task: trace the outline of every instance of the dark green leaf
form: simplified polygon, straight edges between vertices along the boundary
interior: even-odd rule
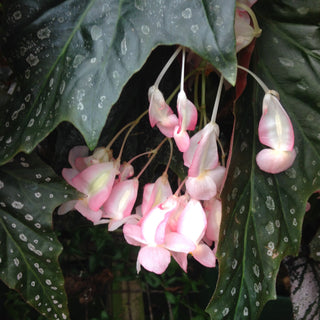
[[[210,62],[223,73],[226,79],[231,83],[235,82],[235,67],[236,61],[234,39],[234,0],[219,1],[213,0],[202,2],[198,0],[185,1],[120,0],[48,1],[34,1],[18,0],[8,2],[5,7],[6,19],[4,26],[6,34],[2,37],[7,56],[20,79],[16,92],[9,103],[3,106],[0,127],[0,137],[1,143],[0,154],[1,162],[7,161],[19,151],[29,152],[62,121],[70,121],[80,130],[90,148],[94,149],[111,107],[117,100],[124,85],[135,72],[140,69],[150,53],[157,46],[163,44],[167,45],[180,44],[188,47]],[[151,85],[156,79],[149,79]],[[147,95],[146,91],[137,94]]]
[[[24,156],[17,156],[16,160],[2,167],[0,171],[0,242],[1,246],[0,257],[0,277],[9,287],[18,291],[24,299],[40,312],[51,319],[68,319],[67,301],[65,293],[63,276],[58,263],[58,257],[62,249],[52,229],[52,212],[57,206],[71,197],[72,191],[54,173],[51,169],[35,156]]]
[[[271,89],[277,90],[280,94],[281,102],[292,120],[296,138],[295,147],[298,154],[293,166],[284,173],[273,175],[260,171],[255,162],[256,155],[262,147],[258,140],[257,133],[258,122],[261,115],[263,93],[261,89],[251,84],[235,108],[236,125],[234,133],[233,151],[227,179],[223,193],[223,216],[218,253],[220,273],[216,290],[207,310],[213,319],[257,319],[263,307],[268,300],[276,298],[275,282],[281,260],[288,254],[297,254],[300,244],[302,223],[308,198],[312,192],[320,187],[320,135],[319,92],[320,58],[316,50],[320,47],[320,37],[316,35],[318,29],[316,17],[320,15],[320,3],[316,1],[259,1],[256,9],[262,30],[262,36],[257,42],[257,50],[254,60],[254,68]]]

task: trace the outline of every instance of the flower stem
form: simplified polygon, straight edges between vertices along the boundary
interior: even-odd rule
[[[141,170],[137,176],[136,178],[139,179],[145,170],[146,170],[150,163],[151,163],[158,152],[160,148],[161,148],[164,143],[164,142],[168,140],[168,138],[164,138],[166,139],[163,139],[157,147],[151,151],[149,152],[152,153],[152,154],[148,161],[145,165]]]
[[[135,120],[126,125],[125,127],[121,129],[118,133],[112,140],[108,145],[107,148],[109,147],[109,149],[111,145],[120,134],[130,125],[130,127],[126,134],[122,143],[122,144],[117,160],[121,161],[119,160],[121,159],[125,144],[130,134],[135,127],[146,114],[148,114],[148,110],[146,110]]]
[[[173,154],[173,148],[172,139],[170,138],[169,137],[168,141],[170,145],[170,154],[166,168],[164,172],[167,176],[168,172],[171,162]]]
[[[182,48],[183,47],[179,46],[167,62],[166,64],[161,71],[156,80],[154,85],[157,89],[158,87],[160,82],[170,66],[181,50]]]
[[[181,71],[180,88],[180,92],[184,91],[184,82],[185,66],[185,49],[183,46],[182,57],[182,64]]]
[[[221,95],[222,89],[224,79],[225,78],[221,75],[218,87],[215,101],[212,113],[211,120],[212,123],[215,123],[218,109]]]
[[[268,87],[266,85],[258,76],[248,69],[242,66],[238,65],[237,67],[240,69],[245,71],[253,77],[258,83],[264,91],[266,93],[268,93],[270,91]]]

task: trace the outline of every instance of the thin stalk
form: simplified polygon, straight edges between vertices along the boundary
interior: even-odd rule
[[[218,109],[221,95],[222,89],[224,79],[225,78],[221,75],[218,87],[215,101],[212,113],[211,120],[212,123],[215,123]]]
[[[237,67],[240,69],[245,71],[253,77],[258,83],[264,91],[266,93],[268,93],[270,91],[268,87],[266,85],[258,76],[248,69],[242,66],[238,65]]]
[[[201,106],[200,108],[201,112],[201,116],[203,120],[203,125],[204,127],[207,123],[206,106],[206,100],[205,102],[206,94],[206,79],[205,70],[202,71],[201,92]]]
[[[182,181],[174,194],[176,196],[178,196],[181,191],[181,190],[185,183],[188,177],[187,175],[183,181]]]
[[[147,110],[141,114],[137,119],[132,122],[131,121],[131,126],[129,130],[128,130],[122,143],[122,144],[117,160],[121,161],[119,160],[121,159],[125,144],[130,134],[135,127],[140,121],[142,117],[146,115],[148,112],[148,110]]]
[[[170,66],[181,50],[182,48],[183,47],[179,46],[167,62],[166,64],[161,71],[156,80],[154,85],[157,89],[164,75],[167,71]]]
[[[148,113],[148,110],[147,110],[143,112],[136,120],[132,121],[124,126],[124,127],[119,130],[118,132],[112,139],[106,147],[106,149],[110,149],[112,145],[115,141],[122,133],[124,131],[129,127],[134,124],[139,118],[139,122],[141,118]]]
[[[183,48],[182,55],[182,64],[181,73],[180,88],[180,92],[184,91],[184,82],[185,66],[185,48]]]
[[[168,141],[170,145],[170,154],[167,165],[165,169],[164,173],[167,175],[171,162],[173,154],[173,145],[171,137],[170,139],[169,137]]]
[[[170,104],[170,103],[174,97],[178,92],[180,89],[180,83],[174,90],[168,98],[166,99],[166,103],[169,104]],[[196,73],[204,69],[200,68],[198,68],[196,69],[191,72],[185,77],[184,81],[186,81],[192,76]]]
[[[152,155],[148,161],[145,165],[141,170],[139,173],[136,178],[139,179],[143,173],[147,168],[149,165],[153,160],[156,155],[161,147],[164,143],[164,142],[168,140],[168,138],[164,138],[166,139],[163,139],[157,147],[153,150]]]

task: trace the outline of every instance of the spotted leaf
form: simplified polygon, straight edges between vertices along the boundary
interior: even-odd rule
[[[69,121],[79,129],[91,149],[95,147],[112,105],[116,102],[124,85],[135,72],[140,69],[152,50],[159,45],[181,44],[190,48],[214,65],[231,84],[235,82],[236,61],[233,24],[235,0],[212,0],[203,2],[196,0],[170,1],[136,0],[79,0],[63,1],[54,0],[46,1],[15,0],[3,4],[6,19],[3,28],[2,40],[6,56],[18,78],[16,90],[10,101],[1,108],[0,133],[0,162],[6,162],[19,151],[29,152],[62,121]],[[149,79],[151,85],[156,79]]]
[[[295,255],[299,251],[303,218],[305,213],[307,200],[312,193],[320,187],[320,139],[319,129],[320,117],[319,108],[320,58],[319,54],[320,38],[315,36],[318,31],[318,17],[320,13],[320,7],[317,1],[305,1],[299,0],[294,2],[282,0],[272,2],[260,0],[254,8],[258,15],[259,23],[263,30],[261,38],[257,39],[253,68],[266,83],[270,89],[274,89],[280,93],[280,100],[292,120],[295,133],[295,147],[297,157],[292,167],[282,173],[274,175],[262,172],[256,165],[256,155],[263,147],[259,142],[257,134],[258,123],[261,116],[262,99],[264,92],[250,81],[243,97],[235,107],[235,124],[233,150],[227,179],[222,197],[223,203],[223,215],[218,252],[220,276],[215,292],[207,309],[212,319],[258,319],[263,307],[268,300],[276,298],[275,282],[281,260],[287,255]]]
[[[49,319],[68,319],[67,301],[64,289],[64,279],[58,263],[58,257],[61,252],[62,248],[55,234],[52,230],[52,213],[55,207],[72,197],[73,193],[51,169],[35,156],[24,156],[19,156],[12,162],[2,167],[0,172],[0,278],[11,288],[17,290],[26,301]]]

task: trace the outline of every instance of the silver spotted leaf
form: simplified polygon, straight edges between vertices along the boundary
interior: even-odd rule
[[[291,1],[281,0],[272,2],[260,0],[254,8],[263,31],[256,43],[256,50],[252,65],[255,72],[265,81],[269,88],[279,92],[281,102],[291,118],[295,133],[295,146],[297,157],[292,167],[282,173],[274,175],[263,172],[256,165],[255,156],[263,147],[259,142],[257,134],[258,123],[262,112],[262,101],[264,93],[251,79],[245,93],[235,107],[235,122],[233,146],[228,175],[222,196],[223,204],[223,217],[217,254],[219,262],[219,278],[215,292],[207,308],[212,319],[257,319],[267,301],[276,298],[275,283],[281,260],[288,255],[295,255],[299,251],[303,218],[305,213],[307,200],[312,193],[320,187],[320,102],[319,98],[320,68],[320,57],[319,53],[320,39],[318,32],[318,17],[320,13],[320,5],[318,1]]]
[[[291,285],[290,292],[291,290],[291,298],[293,309],[294,320],[320,320],[320,262],[306,257],[290,257],[285,260],[285,264],[287,267],[289,273]]]
[[[18,155],[15,160],[0,168],[0,278],[11,288],[17,290],[26,301],[49,319],[68,319],[67,299],[64,289],[64,279],[58,263],[58,257],[63,249],[52,229],[52,212],[59,205],[74,196],[73,191],[63,183],[61,178],[55,175],[52,169],[43,163],[36,155]]]
[[[80,130],[91,150],[95,147],[112,105],[117,101],[123,87],[132,75],[140,69],[153,49],[159,45],[169,45],[180,44],[190,48],[214,65],[230,83],[234,84],[236,75],[236,57],[233,25],[235,0],[211,0],[203,2],[199,0],[166,1],[146,0],[94,0],[48,1],[14,0],[3,4],[6,19],[3,26],[2,42],[5,54],[18,78],[16,90],[9,102],[1,107],[0,134],[0,163],[4,163],[20,151],[29,152],[62,121],[69,121]],[[151,86],[156,79],[148,79]],[[147,96],[147,92],[138,93]]]

